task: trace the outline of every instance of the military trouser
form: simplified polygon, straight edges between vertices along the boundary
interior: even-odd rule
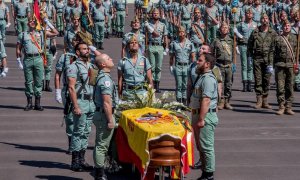
[[[34,57],[27,57],[25,56],[23,61],[24,67],[25,87],[25,95],[28,97],[32,97],[33,95],[36,97],[41,97],[42,93],[42,86],[44,71],[44,67],[42,58],[40,56]]]
[[[96,43],[103,42],[104,36],[104,20],[101,22],[96,22],[95,20],[94,27],[94,31],[93,36],[94,34],[94,40]]]
[[[5,43],[6,37],[6,24],[7,24],[5,20],[0,20],[0,32],[2,36],[3,43]]]
[[[163,46],[153,46],[151,45],[150,44],[148,53],[150,62],[152,67],[152,72],[153,80],[156,81],[160,81],[161,75],[162,64],[163,58],[163,53],[164,49]]]
[[[91,100],[84,100],[82,95],[81,99],[77,99],[78,104],[80,109],[82,113],[81,115],[77,115],[73,114],[73,118],[74,126],[73,132],[71,140],[71,146],[70,148],[72,152],[75,151],[79,151],[83,149],[86,149],[88,145],[88,138],[90,134],[91,130],[92,119],[94,114],[95,108],[94,102]]]
[[[73,133],[74,125],[73,119],[73,115],[72,110],[70,113],[64,116],[65,123],[66,127],[66,133],[68,137],[71,137]],[[65,85],[62,89],[61,93],[63,105],[65,106],[66,104],[66,92],[67,90]]]
[[[207,30],[207,39],[208,43],[212,43],[215,39],[217,36],[217,32],[218,28],[217,25],[212,25],[208,27]]]
[[[174,75],[175,75],[176,87],[176,98],[177,100],[181,98],[187,99],[187,90],[188,72],[188,63],[185,64],[187,65],[179,65],[176,61]]]
[[[63,16],[63,14],[61,13],[57,13],[56,20],[56,27],[59,32],[62,31],[64,31]]]
[[[112,31],[116,31],[117,30],[116,23],[116,18],[114,15],[114,18],[111,18],[111,27]]]
[[[53,54],[51,53],[47,50],[46,57],[47,61],[47,65],[45,67],[45,80],[50,80],[51,76],[52,69],[53,59]]]
[[[94,163],[96,168],[103,168],[104,166],[105,157],[108,151],[109,146],[113,135],[114,129],[108,129],[107,126],[108,122],[106,116],[106,115],[102,110],[104,109],[100,109],[100,111],[95,112],[93,119],[93,122],[96,128],[95,149],[94,147],[93,155]]]
[[[222,97],[226,98],[227,99],[231,97],[232,85],[232,76],[233,76],[232,72],[231,65],[226,65],[228,66],[219,66],[219,70],[220,69],[223,81],[223,92]]]
[[[262,60],[260,60],[254,59],[253,62],[255,85],[255,91],[257,96],[266,95],[268,95],[269,89],[270,80],[271,76],[271,73],[267,73],[266,71],[268,65],[270,65]]]
[[[167,21],[167,19],[166,19],[162,22],[164,22],[168,31],[168,37],[172,40],[174,35],[174,31],[173,26],[171,22]]]
[[[288,67],[290,68],[284,67],[275,67],[275,78],[277,86],[276,93],[278,104],[285,103],[287,107],[291,107],[293,100],[294,88],[293,90],[294,84],[294,74],[293,67]]]
[[[28,21],[27,17],[23,18],[16,18],[17,26],[17,33],[20,34],[22,32],[24,32],[28,30]]]
[[[126,14],[125,10],[123,11],[117,11],[116,16],[116,29],[117,27],[116,31],[119,32],[124,32],[125,18]]]
[[[107,17],[107,24],[105,28],[105,33],[110,33],[111,32],[111,28],[112,20],[110,13]]]
[[[239,47],[241,63],[241,68],[242,80],[244,81],[248,81],[246,80],[252,81],[253,77],[253,66],[252,62],[250,62],[248,61],[247,52],[247,45],[241,45],[237,46]]]
[[[300,84],[300,74],[299,72],[296,76],[295,74],[295,81],[293,81],[297,84]]]
[[[186,34],[189,34],[191,29],[191,20],[190,19],[188,20],[181,20],[181,26],[183,26],[185,28],[186,32]]]
[[[89,23],[90,25],[89,19],[87,14],[85,14],[81,16],[81,27],[86,30],[90,33],[92,34],[93,32],[93,28],[90,28]]]
[[[195,136],[199,136],[200,142],[200,158],[202,163],[201,170],[207,172],[214,172],[215,170],[215,158],[214,143],[214,139],[215,129],[218,123],[218,118],[216,113],[214,112],[208,112],[205,117],[205,125],[204,127],[199,129],[200,132],[196,132]],[[193,114],[192,117],[192,122],[193,124],[197,122],[199,118],[199,114]]]

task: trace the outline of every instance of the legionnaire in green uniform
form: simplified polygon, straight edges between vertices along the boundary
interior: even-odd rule
[[[178,31],[178,40],[171,42],[170,47],[170,69],[171,73],[174,73],[176,84],[176,99],[177,101],[185,104],[186,106],[187,94],[188,69],[189,65],[189,64],[193,62],[195,59],[195,50],[194,46],[186,36],[184,27],[181,26]],[[174,64],[176,66],[173,68]]]
[[[5,43],[6,36],[5,32],[6,34],[6,28],[7,28],[11,25],[10,20],[9,9],[7,5],[1,0],[0,1],[0,32],[2,37],[2,41]]]
[[[182,0],[182,2],[180,6],[179,7],[179,11],[180,11],[179,13],[181,26],[182,26],[186,29],[187,35],[187,37],[191,37],[189,35],[191,28],[191,24],[192,8],[192,4],[187,0]]]
[[[85,152],[88,146],[88,138],[90,134],[91,130],[91,124],[95,109],[95,105],[93,101],[93,87],[88,84],[89,79],[88,72],[92,65],[88,60],[89,58],[89,50],[87,44],[83,43],[78,43],[75,48],[76,55],[78,57],[76,61],[69,66],[67,70],[68,84],[68,88],[70,96],[71,101],[74,108],[73,111],[73,115],[74,127],[72,136],[71,141],[71,145],[70,149],[72,153],[72,157],[71,170],[77,171],[89,170],[93,168],[85,162]]]
[[[297,40],[297,36],[291,33],[291,23],[287,21],[283,23],[283,29],[282,35],[277,36],[274,43],[274,58],[275,76],[277,88],[277,101],[279,105],[279,109],[276,114],[281,116],[284,112],[287,114],[292,115],[296,114],[292,110],[292,106],[294,90],[293,88],[294,82],[294,71],[293,66],[296,65]]]
[[[121,38],[123,37],[125,22],[125,15],[127,18],[128,14],[127,0],[114,0],[113,4],[114,14],[114,15],[116,19],[116,25],[117,37]]]
[[[213,175],[215,170],[215,163],[214,140],[214,132],[216,127],[218,123],[218,119],[216,111],[218,98],[217,82],[211,70],[214,66],[215,62],[215,58],[210,54],[204,54],[199,57],[197,64],[197,73],[201,74],[200,77],[195,84],[195,88],[191,97],[192,119],[193,128],[195,134],[201,136],[199,137],[200,143],[200,156],[202,163],[201,170],[202,168],[202,175],[198,180],[212,180],[214,179]]]
[[[204,19],[206,27],[207,39],[208,43],[212,43],[217,36],[217,32],[219,21],[219,17],[220,15],[218,13],[218,8],[215,4],[215,1],[213,0],[209,0],[206,6],[205,11]]]
[[[66,6],[63,1],[64,0],[58,0],[56,4],[55,2],[56,16],[57,14],[56,19],[56,25],[57,29],[59,32],[59,36],[63,36],[64,34],[64,29],[65,31],[64,24],[64,20],[63,13],[64,15],[64,10],[66,7]]]
[[[19,33],[23,32],[27,31],[28,27],[27,25],[28,23],[28,19],[30,12],[30,8],[27,2],[23,0],[18,0],[20,1],[16,3],[14,9],[14,20],[17,24],[17,28],[16,29],[18,34],[21,34]]]
[[[107,54],[103,54],[96,57],[95,63],[99,70],[98,75],[96,79],[95,92],[94,99],[96,107],[96,111],[93,118],[93,122],[96,128],[96,132],[95,145],[93,156],[95,167],[95,180],[106,180],[108,179],[105,174],[104,169],[104,165],[105,157],[107,153],[114,131],[115,124],[114,113],[114,109],[118,102],[118,97],[117,88],[115,84],[110,75],[110,71],[114,66],[113,61]]]
[[[28,111],[33,109],[32,102],[32,96],[35,95],[35,105],[34,109],[36,110],[43,111],[43,107],[40,105],[40,101],[42,93],[42,85],[44,70],[44,64],[42,56],[43,50],[43,44],[45,41],[43,34],[43,31],[36,31],[36,27],[37,23],[35,17],[28,17],[28,23],[29,31],[21,33],[18,36],[17,47],[16,51],[17,61],[20,69],[23,69],[23,66],[21,62],[21,52],[23,49],[24,55],[23,63],[24,65],[25,87],[25,94],[27,98],[27,105],[23,110]],[[51,37],[55,37],[58,33],[54,26],[48,21],[50,20],[45,19],[45,22],[50,29],[51,30],[46,30],[46,36]]]
[[[91,9],[91,16],[93,21],[94,27],[94,41],[96,45],[96,47],[102,50],[104,49],[103,46],[103,42],[105,29],[105,25],[107,24],[108,13],[104,6],[102,4],[102,0],[95,0],[96,6],[93,7],[93,9]]]
[[[71,12],[74,7],[74,0],[68,0],[68,3],[65,9],[64,10],[64,15],[63,13],[65,27],[65,31],[66,31],[70,28],[71,24],[71,16],[72,18]]]
[[[238,46],[240,54],[241,64],[242,78],[243,84],[243,88],[243,92],[249,91],[247,92],[252,92],[251,83],[253,79],[253,63],[251,58],[247,57],[247,48],[248,40],[253,30],[257,28],[257,23],[252,20],[253,16],[252,9],[250,8],[246,10],[245,15],[245,22],[241,22],[241,23],[237,25],[236,29],[234,30],[238,35]]]
[[[270,78],[273,71],[273,45],[272,41],[276,36],[276,32],[269,27],[269,17],[264,13],[261,17],[261,26],[255,29],[250,36],[248,41],[247,52],[247,56],[253,59],[254,76],[255,82],[255,89],[257,100],[255,107],[256,109],[260,108],[264,108],[271,109],[272,107],[268,104],[267,99],[269,90]]]
[[[112,18],[113,8],[112,4],[110,0],[104,0],[103,3],[103,5],[108,13],[107,16],[107,23],[105,27],[105,38],[109,38],[111,30],[112,22]]]
[[[129,50],[129,55],[120,60],[118,66],[118,91],[119,97],[121,97],[124,99],[130,99],[134,98],[134,93],[138,94],[143,95],[147,92],[145,88],[144,89],[144,84],[147,83],[153,86],[151,68],[151,66],[147,58],[138,53],[139,47],[138,41],[136,37],[132,35],[132,38],[128,41],[127,46]]]
[[[75,53],[73,39],[75,37],[76,33],[80,31],[80,16],[75,14],[76,15],[72,16],[72,22],[70,27],[65,34],[64,38],[65,48],[65,52],[74,53]]]
[[[7,56],[3,41],[2,35],[0,33],[0,77],[6,77],[8,72],[7,61]],[[2,72],[1,70],[2,68]]]
[[[63,103],[64,107],[70,102],[67,102],[67,98],[68,96],[69,98],[68,90],[67,79],[66,75],[67,71],[66,71],[68,67],[71,63],[76,58],[75,54],[67,53],[65,53],[61,55],[56,64],[55,83],[55,100],[59,103]],[[68,139],[68,149],[67,153],[70,154],[70,149],[71,139],[73,131],[74,125],[73,119],[73,115],[72,111],[68,112],[63,112],[65,113],[64,117],[66,128],[66,132]],[[62,82],[63,86],[61,90],[60,86],[61,82],[61,76],[62,78]],[[70,99],[68,99],[68,101],[70,101]]]
[[[217,66],[220,68],[224,82],[224,90],[222,94],[221,100],[219,102],[218,107],[219,109],[223,109],[223,108],[232,110],[234,108],[230,105],[229,101],[231,97],[232,87],[232,79],[233,71],[232,73],[233,47],[233,42],[232,38],[230,38],[228,34],[229,32],[229,27],[227,23],[223,22],[221,25],[220,30],[220,37],[216,38],[212,45],[213,49],[213,51],[212,51],[215,56],[217,60],[216,61]]]
[[[159,10],[155,8],[155,9],[152,10],[152,18],[150,22],[145,22],[145,24],[144,24],[147,29],[148,33],[148,38],[149,42],[148,53],[149,59],[152,67],[152,71],[154,84],[154,88],[155,88],[157,92],[160,92],[160,82],[162,65],[163,57],[163,53],[164,49],[163,44],[165,44],[165,51],[167,52],[169,51],[168,46],[168,41],[167,37],[168,33],[166,26],[164,23],[160,22],[160,14]]]
[[[121,57],[123,58],[128,56],[128,52],[126,52],[126,46],[128,42],[131,38],[132,36],[136,36],[138,40],[140,47],[139,52],[141,55],[145,55],[145,36],[140,30],[140,26],[141,28],[140,22],[137,16],[135,16],[134,20],[131,21],[131,25],[132,29],[131,32],[126,33],[123,38],[122,43],[122,48]]]

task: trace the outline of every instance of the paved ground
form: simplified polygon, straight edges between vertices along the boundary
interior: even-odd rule
[[[232,105],[236,108],[232,111],[224,110],[219,112],[220,122],[216,130],[216,171],[215,176],[217,180],[299,180],[300,164],[300,103],[299,93],[295,94],[294,110],[298,113],[294,116],[277,116],[273,113],[278,108],[275,97],[275,91],[271,90],[270,102],[273,106],[273,110],[255,110],[251,107],[255,102],[255,93],[241,93],[241,83],[240,66],[238,63],[238,71],[235,75]],[[69,170],[71,157],[65,154],[67,140],[64,131],[64,127],[61,127],[62,119],[62,106],[56,103],[54,99],[54,93],[43,93],[42,102],[46,111],[40,112],[35,111],[23,112],[26,101],[24,93],[24,79],[23,72],[17,69],[15,53],[16,36],[12,34],[13,29],[9,29],[6,46],[8,57],[8,63],[10,70],[7,78],[0,80],[0,179],[7,180],[13,179],[17,180],[22,179],[50,179],[57,180],[62,179],[66,180],[93,179],[91,173],[76,173]],[[112,56],[116,64],[120,56],[120,39],[112,38],[105,41],[105,52]],[[162,89],[174,90],[174,79],[168,72],[168,59],[166,55],[163,65]],[[113,176],[110,179],[119,180],[123,179],[132,180],[139,179],[134,175],[122,174]],[[87,153],[88,162],[92,163],[92,149],[94,138],[94,129],[90,139],[90,148]],[[193,170],[185,178],[192,180],[197,179],[201,174],[199,170]],[[63,39],[58,37],[59,48],[63,46]],[[116,81],[116,68],[111,74]]]

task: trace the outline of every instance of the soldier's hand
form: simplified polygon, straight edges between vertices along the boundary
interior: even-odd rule
[[[17,58],[18,68],[22,70],[23,70],[23,65],[21,61],[21,58]]]
[[[204,120],[201,120],[197,121],[197,122],[193,124],[193,129],[197,129],[202,128],[205,126],[205,121]]]
[[[108,122],[107,127],[107,128],[111,130],[112,129],[114,129],[115,125],[115,123],[113,122]]]
[[[174,70],[173,66],[170,66],[170,70],[169,68],[171,75],[175,76],[174,75]]]
[[[61,90],[62,89],[55,89],[55,100],[59,103],[61,104],[62,103]]]
[[[73,112],[74,114],[80,116],[82,113],[79,107],[74,107]]]

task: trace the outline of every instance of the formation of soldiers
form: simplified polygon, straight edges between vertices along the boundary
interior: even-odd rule
[[[162,68],[168,68],[175,79],[176,100],[186,105],[190,105],[196,87],[199,87],[199,75],[198,68],[201,54],[211,54],[214,58],[207,56],[214,67],[207,67],[207,72],[211,70],[217,85],[217,109],[233,109],[229,101],[232,96],[232,84],[238,57],[241,61],[243,92],[253,92],[253,85],[258,100],[253,108],[272,108],[267,101],[271,77],[275,70],[277,98],[279,106],[278,115],[286,114],[293,115],[292,105],[294,90],[300,91],[299,59],[299,40],[300,19],[299,4],[297,0],[278,2],[274,0],[268,0],[264,2],[260,0],[234,1],[221,0],[217,2],[213,0],[181,1],[161,0],[157,3],[149,5],[147,1],[135,0],[135,16],[131,22],[131,31],[124,34],[125,19],[128,15],[128,6],[126,0],[95,0],[90,2],[77,0],[57,0],[53,1],[41,0],[38,4],[38,8],[41,14],[41,23],[36,18],[33,5],[29,4],[24,0],[12,1],[10,10],[6,4],[0,0],[0,53],[1,64],[0,77],[6,77],[8,73],[7,58],[5,50],[6,29],[13,23],[18,37],[16,54],[18,67],[24,71],[25,83],[25,94],[27,98],[27,104],[24,110],[28,111],[33,109],[43,111],[41,104],[42,90],[52,92],[50,85],[53,62],[57,55],[56,44],[56,36],[64,36],[64,53],[58,58],[55,68],[55,98],[57,102],[64,104],[64,116],[69,144],[69,151],[72,155],[71,169],[75,171],[89,170],[93,167],[86,163],[84,158],[91,127],[92,119],[96,127],[96,138],[94,154],[96,173],[95,179],[107,179],[104,170],[104,159],[111,141],[115,124],[113,114],[119,98],[124,100],[134,98],[133,93],[145,94],[147,91],[143,84],[149,83],[159,94],[160,90]],[[121,59],[118,63],[118,82],[114,84],[109,74],[114,65],[111,58],[102,52],[104,48],[104,39],[112,37],[122,38]],[[169,53],[169,67],[162,67],[162,62]],[[216,108],[211,108],[211,113],[215,112]],[[38,30],[39,22],[43,28]],[[31,102],[35,96],[35,103]]]

